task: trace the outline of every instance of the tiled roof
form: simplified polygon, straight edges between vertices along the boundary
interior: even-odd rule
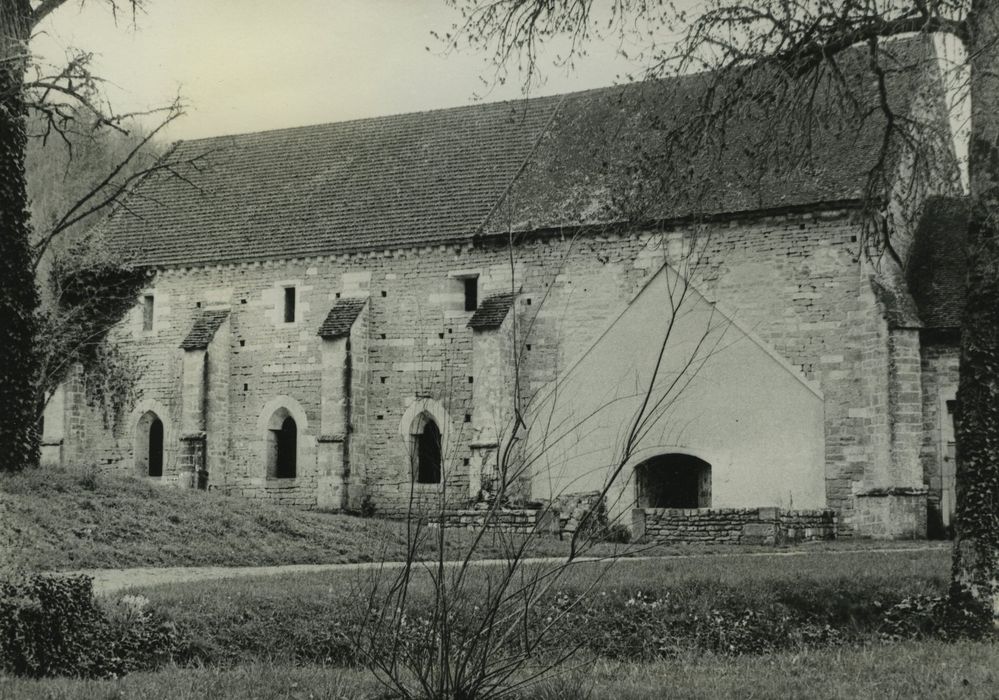
[[[190,331],[179,346],[186,350],[207,348],[213,339],[216,332],[229,315],[229,309],[220,309],[216,310],[202,310],[195,319]]]
[[[514,302],[516,295],[512,293],[504,293],[489,296],[482,301],[468,322],[468,327],[477,330],[497,328],[502,324]]]
[[[908,283],[925,328],[950,329],[959,327],[966,294],[967,261],[965,257],[968,223],[968,204],[965,199],[938,197],[927,201],[922,219],[913,240],[907,272]]]
[[[668,81],[639,83],[563,95],[180,142],[170,156],[179,162],[202,154],[200,167],[183,178],[149,177],[131,198],[102,224],[111,245],[141,265],[164,266],[301,257],[469,240],[480,233],[619,221],[632,215],[619,206],[623,195],[646,194],[653,203],[641,212],[647,218],[664,218],[746,211],[856,199],[861,196],[866,173],[876,157],[883,124],[879,109],[861,122],[832,110],[807,135],[813,145],[811,158],[793,162],[759,158],[758,148],[777,142],[770,124],[745,114],[729,125],[724,142],[690,152],[673,168],[684,176],[668,182],[636,181],[635,163],[642,157],[655,159],[676,116],[688,110],[704,88],[704,75]],[[914,93],[911,71],[890,73],[893,104],[908,105]],[[856,95],[873,88],[865,59],[842,67],[856,72]]]
[[[318,335],[325,338],[333,338],[348,335],[354,322],[361,312],[367,302],[367,298],[362,297],[358,298],[344,298],[338,299],[319,328]]]

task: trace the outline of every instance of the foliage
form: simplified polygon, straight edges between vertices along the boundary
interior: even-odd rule
[[[119,676],[132,671],[153,669],[170,660],[180,642],[175,626],[150,608],[146,599],[129,595],[105,605],[98,604],[93,597],[91,580],[85,576],[23,574],[16,578],[0,582],[0,657],[3,672],[34,677],[64,675],[91,677]]]

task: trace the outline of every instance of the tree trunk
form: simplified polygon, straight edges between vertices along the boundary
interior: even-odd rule
[[[974,0],[969,18],[970,39],[967,48],[971,72],[971,139],[969,157],[971,200],[968,253],[969,264],[967,301],[962,323],[959,390],[957,397],[957,503],[956,536],[953,558],[952,598],[999,627],[999,73],[999,4],[993,0]]]
[[[35,387],[38,370],[36,343],[37,311],[39,300],[32,267],[24,167],[26,132],[23,80],[30,33],[30,6],[27,0],[0,0],[0,284],[0,430],[0,470],[14,471],[38,463],[39,451]]]

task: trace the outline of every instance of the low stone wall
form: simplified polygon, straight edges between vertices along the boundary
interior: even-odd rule
[[[632,541],[667,544],[716,543],[733,544],[775,544],[792,541],[834,539],[836,535],[836,516],[834,511],[784,511],[773,507],[749,509],[669,509],[641,508],[632,510]]]
[[[542,530],[547,531],[551,529],[550,519],[545,514],[551,511],[535,508],[525,508],[523,509],[500,509],[495,512],[490,523],[490,528],[501,531],[525,534]],[[442,525],[447,528],[478,529],[482,527],[489,512],[488,509],[467,509],[448,512],[441,518]],[[547,523],[540,522],[543,518],[547,519]]]
[[[511,532],[528,533],[536,531],[551,533],[574,533],[587,512],[594,511],[589,520],[595,524],[605,518],[599,491],[562,495],[550,504],[535,503],[533,507],[513,508],[500,508],[494,514],[490,523],[491,529]],[[482,527],[490,507],[484,503],[472,508],[449,510],[441,520],[444,527],[475,529]]]

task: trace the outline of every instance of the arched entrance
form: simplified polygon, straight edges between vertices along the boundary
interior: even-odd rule
[[[442,440],[441,433],[436,423],[431,417],[424,413],[418,419],[413,436],[413,478],[417,483],[430,484],[436,484],[441,482],[442,463]]]
[[[164,424],[154,411],[147,411],[140,418],[136,425],[135,436],[135,452],[136,470],[138,474],[151,477],[162,477],[164,460]]]
[[[297,477],[298,427],[296,421],[285,408],[280,408],[272,415],[267,427],[266,471],[268,478],[293,479]]]
[[[711,464],[694,456],[677,453],[671,453],[656,456],[646,460],[636,466],[635,473],[638,508],[709,508],[711,504]]]

